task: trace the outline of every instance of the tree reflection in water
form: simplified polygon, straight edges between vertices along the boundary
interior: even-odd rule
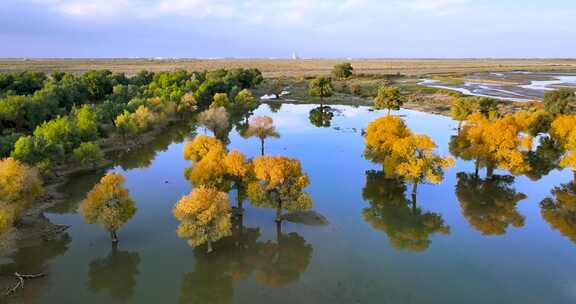
[[[194,252],[196,263],[195,270],[184,275],[180,303],[233,303],[234,284],[247,279],[253,274],[257,282],[272,287],[279,287],[298,281],[302,273],[307,269],[313,249],[301,236],[295,233],[282,234],[281,229],[281,223],[277,223],[277,239],[273,241],[258,241],[261,234],[259,228],[248,228],[243,225],[243,215],[233,217],[233,235],[222,239],[214,244],[215,251],[207,255],[203,246],[195,247]]]
[[[494,175],[490,178],[484,179],[479,178],[472,174],[461,172],[457,174],[458,181],[456,187],[456,195],[460,203],[463,214],[470,224],[476,229],[484,235],[504,235],[508,226],[521,227],[524,225],[524,217],[518,213],[516,206],[518,202],[525,199],[526,195],[518,192],[513,188],[514,180],[514,176],[504,176]]]
[[[171,144],[181,142],[188,137],[193,137],[196,131],[197,125],[194,120],[186,120],[171,125],[162,130],[160,134],[155,135],[154,139],[150,142],[133,148],[129,150],[116,151],[106,156],[111,158],[116,166],[120,166],[123,170],[127,170],[141,168],[145,168],[151,165],[157,154],[162,151],[166,151]]]
[[[329,127],[331,126],[331,122],[334,116],[332,107],[327,106],[319,106],[319,107],[312,109],[309,113],[309,119],[312,124],[317,127]]]
[[[133,296],[136,283],[136,276],[139,274],[138,267],[140,263],[140,258],[138,252],[133,252],[118,250],[117,245],[113,245],[112,249],[109,255],[105,257],[95,259],[90,263],[88,277],[89,275],[88,285],[91,290],[98,292],[106,290],[113,299],[124,302],[129,302]]]
[[[412,200],[407,199],[405,195],[406,185],[402,182],[396,179],[386,178],[385,172],[377,171],[366,171],[366,184],[363,190],[363,198],[370,202],[370,207],[363,210],[363,214],[365,221],[369,223],[373,228],[384,231],[388,236],[392,247],[399,250],[408,250],[418,252],[424,251],[430,246],[431,242],[430,237],[434,234],[438,233],[443,234],[447,234],[451,231],[439,214],[422,210],[417,206],[416,195],[413,195]]]
[[[572,181],[572,182],[556,187],[551,191],[552,197],[545,198],[541,203],[541,216],[550,224],[552,228],[557,229],[564,236],[568,238],[573,242],[576,243],[576,181]]]

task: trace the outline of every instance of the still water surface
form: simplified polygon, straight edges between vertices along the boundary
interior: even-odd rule
[[[48,216],[53,222],[71,226],[66,236],[47,247],[25,249],[16,255],[19,270],[26,272],[48,269],[49,277],[27,283],[26,289],[13,300],[28,303],[387,303],[576,303],[576,245],[542,218],[540,204],[553,188],[571,180],[571,172],[555,170],[536,182],[523,176],[507,178],[507,172],[499,171],[503,186],[470,183],[473,163],[461,161],[447,172],[443,184],[420,186],[415,209],[400,184],[386,183],[378,172],[381,168],[363,158],[364,143],[360,130],[383,113],[361,107],[335,106],[338,111],[329,128],[317,128],[308,121],[308,113],[315,106],[284,104],[276,114],[263,104],[254,114],[272,116],[282,138],[267,141],[267,154],[291,156],[300,160],[311,181],[308,190],[314,201],[314,209],[330,221],[329,226],[313,226],[284,222],[279,232],[274,221],[274,210],[256,209],[245,202],[242,233],[216,243],[213,255],[204,255],[204,248],[194,249],[176,235],[177,222],[170,212],[176,201],[192,189],[182,172],[190,164],[182,159],[183,141],[204,129],[188,125],[173,128],[152,144],[137,151],[117,157],[117,166],[110,169],[125,175],[130,192],[138,207],[138,213],[119,232],[120,242],[116,251],[111,248],[109,236],[97,226],[85,224],[75,210],[77,203],[107,170],[77,176],[65,188],[71,199],[50,211]],[[449,118],[402,109],[400,113],[413,131],[431,136],[437,144],[440,155],[449,155],[448,144],[457,124]],[[240,150],[252,157],[260,153],[257,139],[244,139],[232,130],[228,148]]]

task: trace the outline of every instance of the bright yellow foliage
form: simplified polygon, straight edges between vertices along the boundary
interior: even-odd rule
[[[192,191],[189,195],[182,197],[180,201],[176,204],[173,210],[174,216],[181,222],[177,229],[178,236],[182,238],[186,238],[191,246],[197,246],[207,242],[213,242],[231,234],[230,208],[227,194],[210,187],[199,186]]]
[[[98,223],[103,228],[108,231],[116,231],[130,219],[132,218],[136,211],[134,201],[130,198],[128,190],[123,186],[125,179],[121,174],[115,173],[108,173],[94,187],[87,195],[87,197],[81,202],[79,210],[86,222],[90,224]]]
[[[0,159],[0,232],[5,230],[12,226],[13,222],[19,219],[23,211],[28,208],[31,204],[43,194],[42,182],[36,169],[27,166],[22,164],[13,158]]]
[[[291,211],[306,210],[312,208],[312,201],[309,195],[302,190],[309,185],[308,176],[302,172],[301,166],[298,160],[280,156],[262,156],[256,158],[252,161],[254,174],[257,181],[248,185],[248,195],[255,204],[264,207],[276,207],[278,212],[282,209]]]
[[[566,153],[560,162],[560,166],[564,168],[570,168],[576,172],[576,115],[562,115],[554,120],[551,126],[551,132],[552,136],[556,138],[562,145],[566,149]]]
[[[226,170],[228,174],[237,178],[244,178],[247,174],[250,168],[250,166],[246,159],[245,155],[239,151],[235,150],[228,153],[224,159],[224,163],[226,167]]]
[[[567,142],[570,135],[574,131],[576,124],[576,115],[561,115],[554,120],[551,125],[551,135],[555,138],[564,143]]]
[[[408,182],[416,184],[423,183],[427,183],[438,184],[443,180],[444,170],[454,165],[454,160],[448,157],[443,158],[434,154],[436,147],[435,143],[427,135],[414,135],[397,141],[393,146],[394,153],[398,155],[399,162],[395,168],[395,174]]]
[[[421,183],[425,182],[434,183],[438,183],[442,181],[443,177],[443,169],[447,168],[453,165],[453,160],[450,158],[442,158],[434,154],[436,147],[435,143],[426,135],[413,134],[408,128],[401,118],[393,116],[384,116],[370,123],[366,131],[365,140],[366,145],[365,154],[366,158],[375,162],[383,164],[384,173],[389,177],[396,176],[400,177],[411,183]]]
[[[469,117],[468,123],[465,126],[461,135],[468,140],[469,144],[467,154],[476,160],[481,161],[487,165],[493,165],[497,167],[519,173],[528,171],[530,168],[524,158],[521,150],[530,150],[532,143],[532,139],[530,135],[522,134],[522,127],[513,116],[508,116],[494,120],[489,120],[480,114],[474,114]]]
[[[393,152],[393,145],[398,141],[412,135],[411,131],[407,127],[402,119],[396,116],[392,116],[388,115],[377,119],[368,124],[365,135],[365,142],[366,146],[364,154],[367,159],[377,163],[383,164],[384,171],[387,176],[393,176],[397,161],[396,156]]]
[[[219,140],[215,138],[204,135],[198,135],[193,140],[188,142],[184,147],[184,159],[193,161],[194,162],[198,162],[204,158],[210,151],[214,154],[225,153],[225,148],[223,143]]]

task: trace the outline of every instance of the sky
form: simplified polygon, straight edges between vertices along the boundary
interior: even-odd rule
[[[126,58],[130,57],[237,58],[288,58],[295,50],[301,57],[312,58],[572,58],[576,57],[576,0],[236,0],[0,0],[0,57],[67,57]]]

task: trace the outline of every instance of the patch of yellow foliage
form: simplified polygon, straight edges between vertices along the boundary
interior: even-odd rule
[[[93,188],[88,194],[86,198],[80,203],[79,211],[87,223],[92,224],[97,223],[103,228],[108,231],[116,231],[130,219],[132,218],[136,211],[135,202],[129,197],[129,191],[123,186],[125,179],[121,174],[115,173],[108,173]]]
[[[30,207],[33,202],[43,194],[43,188],[41,180],[37,170],[27,166],[12,158],[0,159],[0,232],[10,228],[15,221],[19,219],[24,210]]]
[[[192,191],[189,195],[182,197],[173,210],[174,216],[181,222],[177,229],[178,236],[182,238],[186,238],[191,246],[197,246],[209,242],[216,241],[231,234],[230,206],[228,200],[228,195],[211,187],[199,186]]]
[[[453,166],[454,162],[451,158],[443,158],[434,154],[436,147],[435,143],[427,135],[413,134],[401,118],[389,115],[377,119],[369,124],[365,136],[365,142],[366,146],[365,153],[366,158],[375,162],[383,164],[383,169],[386,175],[391,177],[394,176],[402,178],[409,182],[417,184],[425,182],[437,184],[441,182],[443,178],[443,169]]]

